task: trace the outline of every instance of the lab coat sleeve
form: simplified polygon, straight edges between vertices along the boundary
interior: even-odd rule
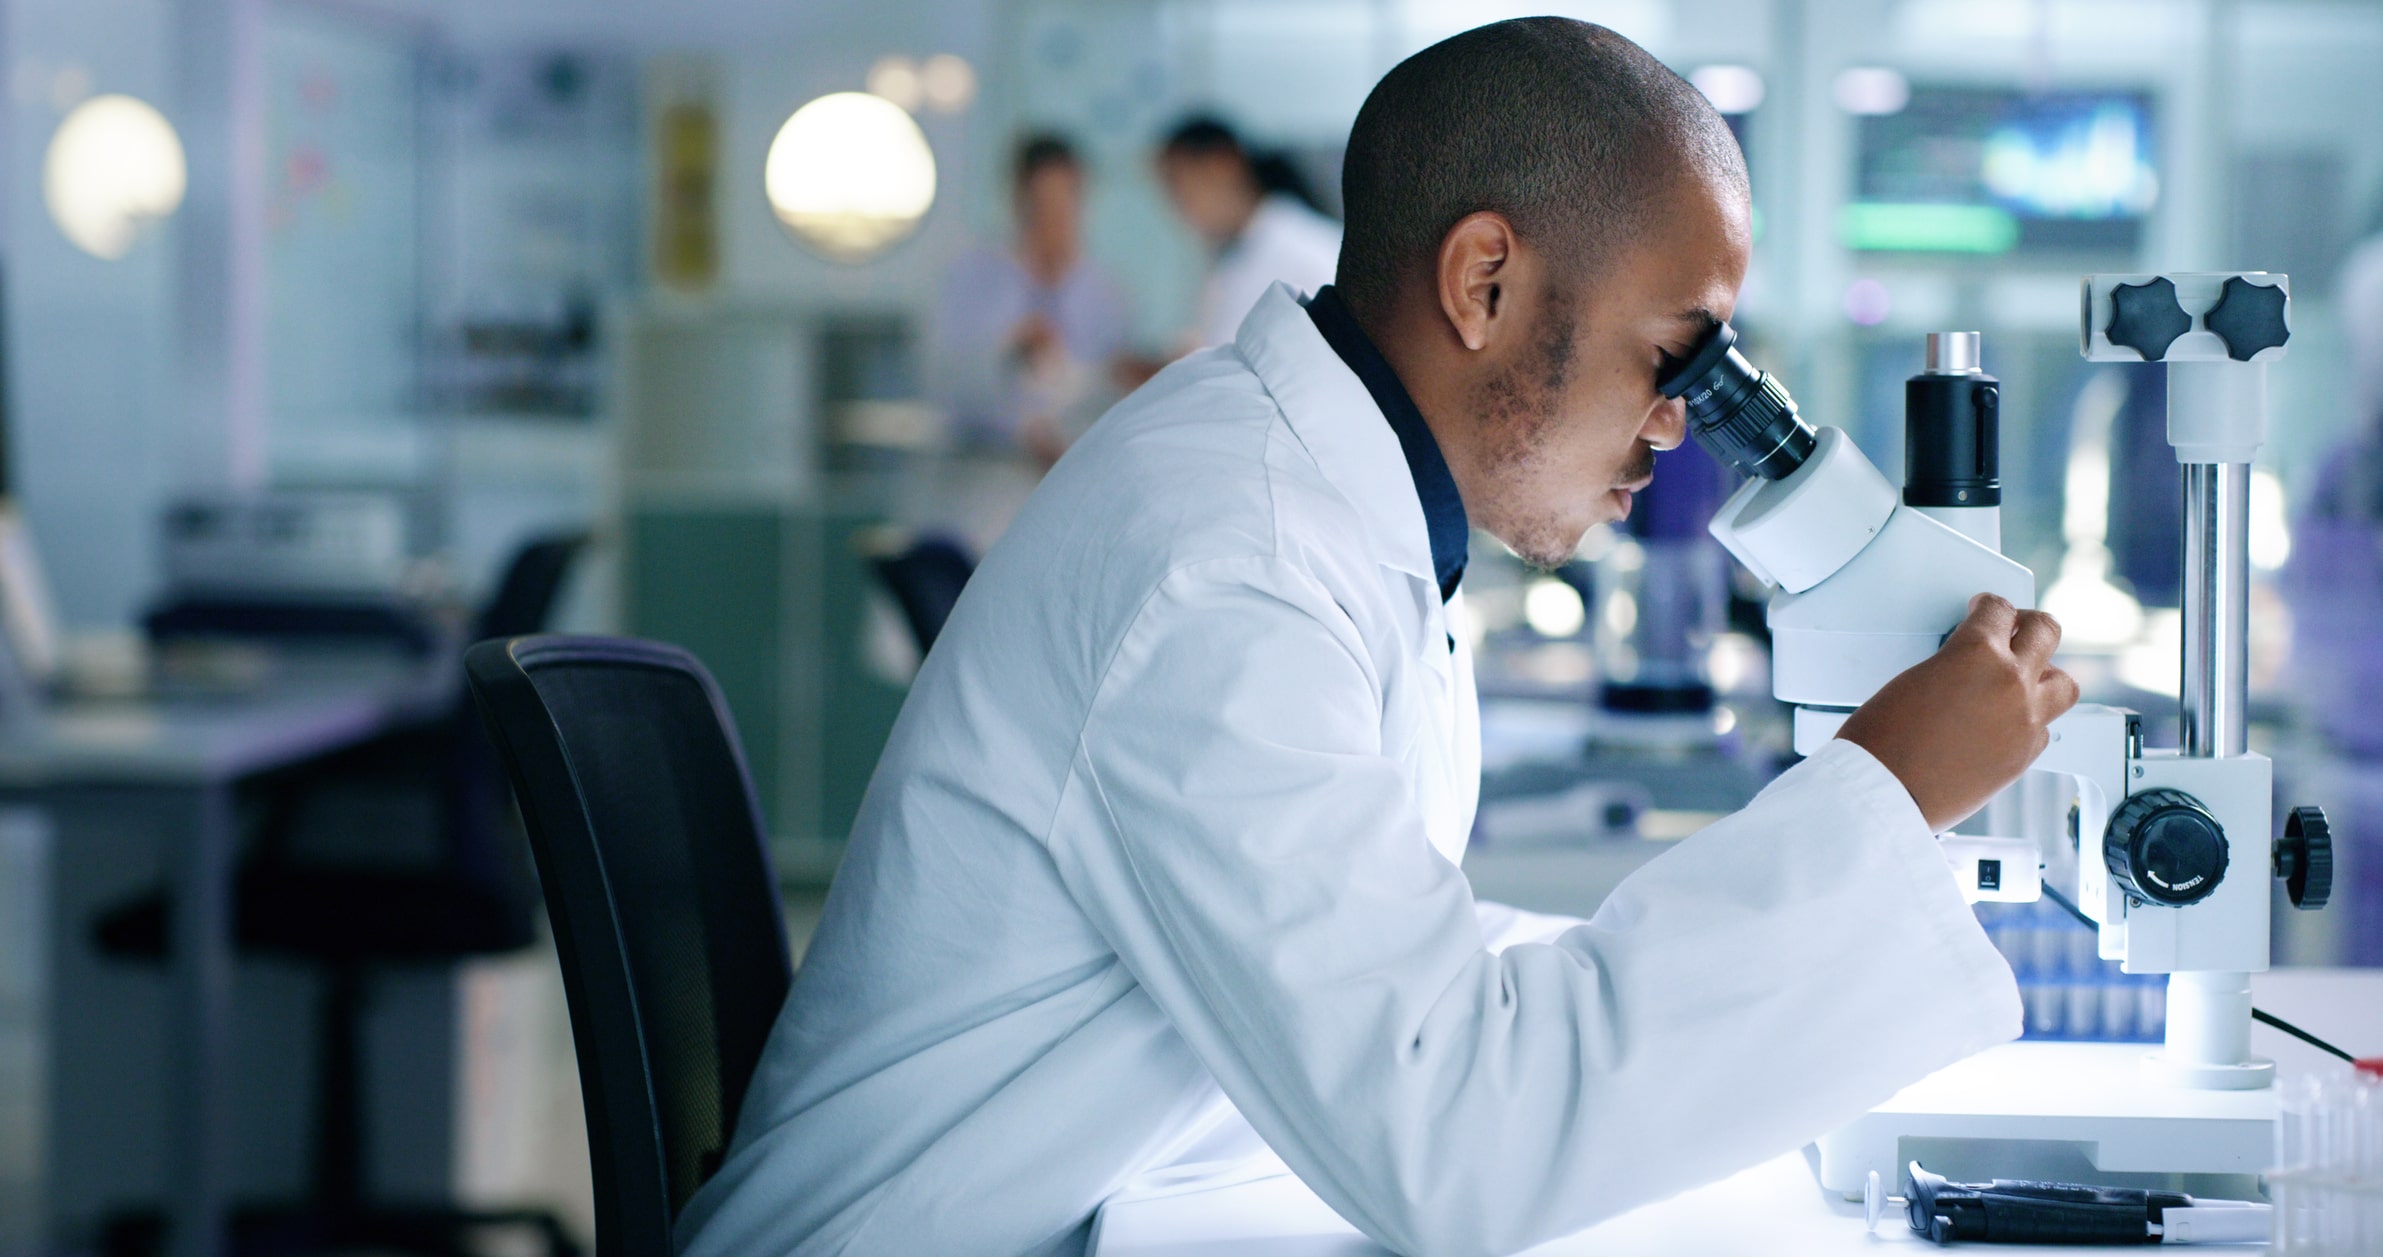
[[[1354,626],[1312,575],[1275,559],[1220,560],[1174,573],[1150,597],[1116,648],[1086,721],[1062,803],[1091,819],[1053,828],[1052,854],[1073,895],[1256,1130],[1329,1205],[1369,1235],[1404,1253],[1509,1253],[1801,1146],[1932,1070],[2018,1033],[2019,1005],[2011,974],[1974,921],[1906,791],[1861,749],[1839,742],[1785,774],[1745,810],[1680,843],[1624,882],[1595,916],[1554,940],[1489,950],[1463,875],[1430,847],[1405,768],[1385,752],[1379,682]]]

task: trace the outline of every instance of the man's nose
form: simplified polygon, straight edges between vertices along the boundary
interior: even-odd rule
[[[1664,399],[1653,408],[1641,431],[1641,438],[1656,451],[1667,451],[1677,448],[1686,438],[1686,405],[1683,399]]]

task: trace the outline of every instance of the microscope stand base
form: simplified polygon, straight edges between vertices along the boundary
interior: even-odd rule
[[[1934,1172],[1964,1179],[2025,1178],[2097,1182],[2117,1186],[2158,1186],[2217,1196],[2250,1197],[2273,1156],[2276,1090],[2198,1090],[2163,1083],[2143,1062],[2159,1045],[2022,1041],[1992,1048],[1924,1079],[1818,1142],[1820,1185],[1849,1199],[1861,1199],[1867,1175],[1875,1170],[1891,1192],[1900,1183],[1907,1160],[1919,1160]]]

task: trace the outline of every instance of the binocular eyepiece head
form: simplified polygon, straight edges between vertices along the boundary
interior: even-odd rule
[[[1736,349],[1737,334],[1728,323],[1718,323],[1701,338],[1685,360],[1672,363],[1657,382],[1661,395],[1686,401],[1689,434],[1713,456],[1743,474],[1770,480],[1781,479],[1803,464],[1817,445],[1816,431],[1799,417],[1794,401],[1770,374],[1753,368]]]

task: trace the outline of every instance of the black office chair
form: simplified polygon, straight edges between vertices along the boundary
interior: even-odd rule
[[[479,643],[465,654],[469,685],[510,777],[533,850],[560,958],[573,1026],[593,1165],[598,1257],[668,1257],[677,1211],[721,1163],[741,1101],[792,980],[791,959],[755,793],[722,695],[699,663],[680,648],[635,639],[549,636]]]
[[[471,1234],[493,1226],[523,1227],[535,1232],[553,1257],[577,1254],[577,1246],[548,1211],[461,1210],[440,1206],[391,1207],[366,1200],[361,1028],[375,966],[443,963],[522,950],[537,940],[536,893],[520,833],[509,812],[503,771],[476,720],[468,693],[461,691],[444,717],[308,765],[286,780],[270,783],[258,836],[237,875],[234,923],[240,950],[312,961],[324,971],[313,1174],[309,1198],[299,1205],[241,1209],[235,1222],[236,1244],[258,1254],[362,1247],[441,1255],[470,1251]],[[546,621],[584,536],[575,534],[533,540],[518,552],[475,623],[482,636],[533,632]],[[307,834],[410,807],[437,833],[436,851],[411,864],[310,859],[299,847]],[[162,959],[170,929],[171,900],[158,890],[102,915],[94,930],[102,952],[125,958]],[[155,1251],[158,1219],[142,1214],[116,1220],[105,1244],[113,1254]]]
[[[871,566],[899,605],[923,657],[939,635],[977,563],[966,547],[951,539],[932,535],[919,538],[901,552],[871,559]]]

